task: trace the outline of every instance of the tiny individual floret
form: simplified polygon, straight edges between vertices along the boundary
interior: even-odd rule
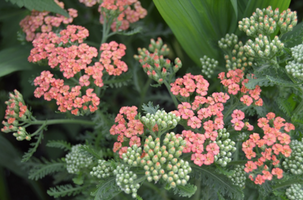
[[[85,145],[79,144],[74,146],[73,146],[70,152],[65,156],[66,168],[68,172],[69,173],[74,174],[78,174],[83,168],[87,168],[91,165],[93,161],[93,157],[91,156],[84,150],[82,149],[86,146]]]
[[[109,177],[112,173],[113,169],[114,170],[112,166],[104,160],[98,160],[98,165],[92,168],[92,171],[90,173],[91,176],[94,176],[100,179],[101,178],[105,178]]]

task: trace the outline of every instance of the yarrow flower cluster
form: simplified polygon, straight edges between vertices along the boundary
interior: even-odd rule
[[[285,193],[288,199],[293,200],[299,200],[303,199],[303,189],[302,184],[293,184],[288,188],[287,188]]]
[[[42,34],[40,33],[47,33],[52,31],[54,27],[58,27],[62,24],[60,23],[68,24],[72,22],[74,17],[75,19],[78,15],[76,10],[72,8],[69,8],[68,11],[70,18],[64,17],[63,15],[57,14],[54,16],[49,14],[51,13],[46,11],[42,12],[41,12],[33,10],[30,16],[26,16],[24,19],[20,21],[20,25],[23,31],[25,32],[27,41],[32,41],[37,38]],[[56,0],[54,1],[62,8],[64,8],[64,3],[63,3]]]
[[[1,122],[5,126],[0,130],[5,133],[12,132],[14,132],[12,136],[15,136],[18,141],[21,141],[25,139],[27,140],[31,140],[31,136],[27,133],[24,127],[20,126],[20,122],[24,122],[31,121],[31,117],[32,115],[25,104],[23,97],[17,90],[14,90],[14,93],[10,93],[9,96],[9,100],[4,103],[8,106],[7,107],[5,113],[4,119],[6,119]]]
[[[71,151],[65,156],[66,168],[68,172],[69,173],[73,174],[77,174],[79,173],[81,169],[87,168],[91,165],[93,161],[93,157],[89,155],[86,151],[82,149],[86,145],[79,144],[78,145],[74,145],[71,149]]]
[[[230,135],[225,128],[223,129],[219,129],[218,132],[218,136],[216,140],[217,145],[219,146],[220,152],[219,154],[215,155],[214,160],[215,158],[215,163],[216,163],[222,166],[222,167],[226,167],[226,165],[230,162],[231,162],[232,153],[236,151],[235,142],[230,139],[229,138]]]
[[[211,78],[211,76],[214,72],[214,70],[218,65],[219,64],[218,61],[210,58],[205,55],[200,59],[200,60],[202,67],[202,72],[206,77]]]
[[[286,158],[285,157],[285,161],[282,164],[283,168],[290,171],[293,174],[298,175],[302,175],[303,173],[303,138],[301,141],[293,140],[292,140],[290,144],[289,144],[292,150],[292,152],[290,156]]]
[[[293,60],[288,62],[286,66],[285,67],[286,71],[294,77],[302,80],[303,78],[303,52],[303,44],[301,44],[291,48],[292,56],[295,59]]]
[[[112,166],[111,166],[104,160],[98,160],[98,165],[92,168],[92,171],[90,173],[91,176],[94,176],[100,179],[101,178],[106,178],[110,176],[111,175],[112,175],[113,170],[114,170]]]
[[[146,9],[142,8],[141,3],[137,0],[103,0],[101,4],[97,10],[101,13],[100,18],[100,22],[103,24],[105,20],[109,21],[113,19],[114,19],[111,23],[111,28],[114,32],[118,30],[126,30],[128,29],[130,24],[133,23],[137,22],[139,19],[143,19],[147,14],[147,13]]]
[[[244,122],[242,121],[245,117],[244,111],[243,113],[241,110],[235,109],[237,110],[234,110],[231,116],[232,116],[232,118],[231,122],[233,123],[233,127],[236,131],[240,131],[245,127],[247,130],[252,131],[254,127],[253,126],[248,123],[250,122]]]
[[[169,50],[166,44],[163,45],[163,42],[161,38],[159,38],[155,42],[152,38],[149,46],[149,50],[145,49],[138,48],[138,51],[139,55],[135,55],[134,58],[139,61],[143,68],[144,72],[146,72],[148,76],[157,82],[161,84],[162,84],[166,77],[174,75],[182,66],[181,60],[177,57],[174,62],[175,64],[173,67],[169,59],[165,59],[164,56],[168,55],[169,51]]]
[[[132,197],[135,198],[137,197],[137,191],[140,187],[140,184],[136,182],[137,176],[134,172],[130,170],[130,168],[123,164],[119,164],[113,172],[116,177],[116,182],[117,184],[120,188],[123,191],[127,194],[128,194],[132,193]]]
[[[291,11],[290,9],[284,10],[281,14],[278,7],[273,11],[271,6],[267,6],[269,7],[262,9],[257,8],[250,18],[246,18],[242,19],[243,20],[239,22],[239,29],[243,31],[249,36],[253,36],[257,37],[260,34],[270,36],[268,35],[272,34],[279,26],[281,34],[283,34],[287,32],[292,30],[293,28],[297,23],[297,16],[296,11],[292,12]]]
[[[137,114],[137,107],[133,106],[131,107],[127,107],[127,106],[121,108],[115,119],[115,122],[118,123],[113,125],[110,130],[110,134],[114,135],[118,135],[117,140],[118,141],[114,143],[113,151],[115,152],[119,150],[120,159],[121,157],[122,159],[122,154],[126,152],[128,146],[133,146],[135,143],[138,147],[141,146],[141,140],[139,136],[138,138],[138,135],[142,135],[144,131],[144,126],[141,122],[140,120],[136,119],[135,118]],[[122,145],[122,143],[126,144],[126,146]]]
[[[141,165],[143,166],[146,175],[149,182],[153,181],[158,182],[162,178],[166,182],[170,184],[170,187],[174,188],[178,185],[186,185],[190,177],[188,175],[192,170],[188,162],[178,158],[182,155],[182,151],[186,143],[179,135],[174,135],[176,134],[172,132],[166,134],[161,147],[160,144],[160,138],[156,138],[155,140],[150,136],[145,140],[144,149],[145,154],[141,161]]]
[[[240,188],[244,188],[245,186],[246,178],[247,180],[246,174],[244,170],[245,167],[242,165],[236,165],[233,171],[234,172],[233,174],[228,176],[232,182],[235,186],[239,186]]]
[[[245,172],[249,173],[249,178],[257,184],[261,185],[267,180],[272,180],[273,175],[277,176],[280,180],[283,176],[283,170],[279,168],[280,164],[280,159],[284,157],[290,157],[292,150],[289,145],[291,141],[290,140],[290,136],[282,131],[288,132],[295,129],[294,125],[290,123],[284,123],[285,119],[280,117],[276,117],[274,113],[270,112],[264,117],[258,119],[258,126],[264,131],[264,135],[261,139],[260,134],[256,133],[251,134],[249,139],[242,143],[242,149],[249,160],[245,165]],[[257,161],[251,161],[258,157]]]
[[[233,95],[237,95],[240,90],[240,96],[241,94],[240,101],[242,102],[249,107],[252,103],[253,104],[257,106],[261,106],[263,105],[263,101],[260,97],[260,95],[261,91],[260,86],[257,85],[253,90],[246,88],[245,83],[248,83],[249,79],[244,79],[244,74],[242,70],[238,69],[234,70],[231,70],[227,73],[225,78],[225,72],[223,72],[219,73],[219,78],[224,87],[228,89],[228,93]]]
[[[233,70],[240,69],[244,71],[244,70],[253,65],[253,62],[254,58],[245,55],[244,48],[242,41],[238,41],[238,36],[234,34],[226,34],[224,38],[221,38],[218,42],[219,47],[225,52],[224,57],[226,61],[226,67],[228,71]]]
[[[141,120],[144,124],[149,130],[153,130],[154,127],[157,126],[156,128],[159,132],[172,129],[177,126],[178,122],[180,121],[180,117],[176,116],[173,112],[166,113],[163,109],[162,111],[159,110],[154,114],[147,113],[146,116],[141,117]]]

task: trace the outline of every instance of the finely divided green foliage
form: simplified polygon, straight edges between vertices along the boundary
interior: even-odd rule
[[[50,140],[50,142],[49,140],[46,146],[51,147],[63,149],[65,151],[70,151],[71,149],[71,144],[65,141],[61,141],[57,140],[59,141]]]
[[[284,43],[285,47],[290,48],[302,43],[303,27],[303,22],[301,22],[295,26],[292,31],[286,33],[281,37],[281,41]]]
[[[47,194],[56,198],[60,197],[69,196],[74,196],[80,193],[86,189],[88,187],[86,186],[75,186],[75,187],[69,184],[65,185],[63,185],[57,186],[53,188],[50,188],[47,192]]]
[[[112,177],[103,182],[98,186],[101,186],[97,189],[94,200],[109,200],[116,196],[117,195],[121,192],[121,190],[116,184],[116,177]]]
[[[46,176],[47,175],[52,174],[56,172],[63,171],[65,170],[65,164],[62,160],[58,159],[57,161],[53,160],[48,161],[47,159],[43,158],[41,160],[35,159],[36,161],[35,165],[33,165],[33,166],[29,172],[29,179],[36,180],[40,179]]]
[[[148,102],[148,104],[143,104],[142,107],[143,113],[144,111],[147,115],[147,113],[154,114],[158,111],[160,107],[158,106],[160,105],[153,106],[153,103],[152,102]]]
[[[179,185],[173,189],[175,195],[179,195],[181,197],[188,197],[188,198],[192,197],[195,193],[197,189],[197,186],[190,184],[186,184],[185,186],[181,185]]]
[[[7,0],[5,1],[9,1],[13,4],[15,4],[20,7],[25,7],[29,10],[46,11],[54,12],[66,16],[64,17],[69,17],[68,13],[58,5],[53,1],[55,0]]]
[[[37,134],[40,134],[35,137],[36,141],[37,142],[30,143],[31,146],[34,146],[28,150],[29,151],[25,153],[22,158],[21,162],[25,162],[29,160],[36,151],[43,138],[43,133],[41,130],[41,132]]]

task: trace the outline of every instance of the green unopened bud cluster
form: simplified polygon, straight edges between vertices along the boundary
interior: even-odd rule
[[[88,168],[92,163],[93,161],[93,157],[91,156],[82,148],[86,146],[86,145],[79,144],[72,147],[70,152],[67,154],[65,158],[66,166],[68,172],[74,174],[76,174],[81,171],[80,170],[84,168]]]
[[[301,184],[293,184],[288,188],[287,188],[285,193],[289,200],[302,200],[303,198],[303,188]]]
[[[290,9],[284,11],[280,14],[279,10],[278,8],[273,11],[271,6],[268,7],[263,9],[262,10],[258,8],[257,8],[250,18],[243,18],[242,21],[239,21],[239,29],[244,32],[249,36],[257,37],[260,34],[269,36],[270,35],[275,32],[278,26],[280,29],[281,34],[283,34],[287,32],[292,30],[293,28],[297,23],[297,17],[296,12],[291,12]]]
[[[171,75],[177,72],[182,66],[181,60],[177,57],[174,62],[175,63],[174,67],[169,59],[165,59],[164,56],[168,55],[169,51],[169,50],[166,44],[163,45],[163,41],[159,37],[156,42],[154,39],[151,39],[151,43],[149,46],[149,51],[145,48],[141,49],[141,48],[138,49],[139,55],[135,55],[134,58],[138,60],[142,66],[145,72],[151,78],[157,82],[161,84],[168,75]]]
[[[268,59],[273,57],[277,55],[279,52],[283,50],[284,46],[284,45],[279,39],[276,35],[272,41],[269,40],[269,37],[261,34],[255,39],[254,43],[253,41],[249,39],[244,46],[245,53],[249,56],[255,57],[268,58]]]
[[[205,55],[200,59],[202,66],[202,72],[207,78],[211,78],[211,76],[214,72],[214,70],[218,65],[219,64],[217,60],[213,59],[210,58]]]
[[[236,141],[241,142],[245,141],[247,138],[247,133],[243,132],[241,133],[237,136]]]
[[[163,142],[163,146],[160,147],[160,139],[156,137],[155,141],[150,135],[146,140],[144,146],[144,151],[147,153],[144,157],[141,162],[145,171],[145,175],[146,175],[149,182],[153,181],[158,182],[161,178],[170,185],[170,187],[174,188],[178,185],[186,185],[190,177],[189,174],[192,170],[188,162],[183,160],[179,158],[181,155],[186,142],[180,137],[177,138],[175,134],[172,132],[166,134]]]
[[[95,167],[93,167],[91,172],[90,173],[91,176],[94,176],[98,178],[105,178],[109,177],[112,173],[113,169],[113,167],[108,164],[105,160],[100,160],[102,159],[98,160],[98,165]]]
[[[127,194],[132,194],[132,197],[135,198],[137,197],[137,190],[139,189],[140,185],[139,183],[136,183],[137,175],[132,171],[131,171],[129,167],[124,164],[120,164],[122,165],[118,165],[116,169],[113,172],[116,177],[116,182],[117,184],[120,188],[123,191]]]
[[[253,58],[252,57],[248,57],[245,55],[243,42],[239,41],[238,43],[238,36],[234,34],[226,34],[225,37],[220,39],[218,43],[219,47],[223,50],[225,51],[224,57],[226,61],[226,68],[229,70],[233,70],[238,69],[245,70],[247,67],[252,66],[253,62]]]
[[[157,110],[155,114],[147,113],[145,117],[144,115],[141,119],[145,126],[150,130],[157,124],[158,126],[158,130],[159,132],[172,129],[177,126],[178,122],[180,121],[180,117],[171,112],[167,113],[163,110]]]
[[[285,160],[282,164],[285,169],[290,171],[293,174],[298,175],[302,175],[303,173],[303,138],[301,141],[293,140],[291,141],[290,146],[292,150],[292,152],[290,156],[285,158]]]
[[[288,63],[285,67],[286,71],[294,77],[302,80],[303,78],[303,44],[301,44],[291,48],[292,56],[295,59],[292,61],[288,62]]]
[[[127,152],[123,154],[122,153],[122,158],[125,163],[131,166],[136,167],[137,167],[141,165],[141,158],[142,152],[142,148],[137,146],[135,143],[132,147],[128,147]]]
[[[240,186],[238,187],[243,188],[245,187],[245,183],[247,178],[246,176],[246,172],[244,170],[245,166],[243,165],[236,165],[234,171],[233,175],[228,176],[232,182],[235,186]]]
[[[229,138],[230,135],[229,132],[227,132],[225,128],[223,129],[219,129],[218,132],[218,136],[216,142],[220,149],[220,153],[216,155],[215,156],[215,162],[223,167],[224,167],[230,162],[231,162],[232,153],[236,151],[235,142],[230,139]]]

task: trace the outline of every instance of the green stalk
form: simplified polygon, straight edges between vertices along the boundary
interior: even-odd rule
[[[47,126],[45,125],[62,124],[80,124],[92,126],[96,124],[95,123],[91,121],[86,120],[70,119],[56,119],[52,120],[40,120],[29,122],[31,126],[32,125],[42,125]]]
[[[178,102],[175,96],[171,93],[170,89],[171,89],[170,85],[168,84],[166,80],[165,79],[163,83],[165,84],[165,85],[167,89],[168,90],[171,97],[174,103],[176,108],[177,108],[179,103]]]

